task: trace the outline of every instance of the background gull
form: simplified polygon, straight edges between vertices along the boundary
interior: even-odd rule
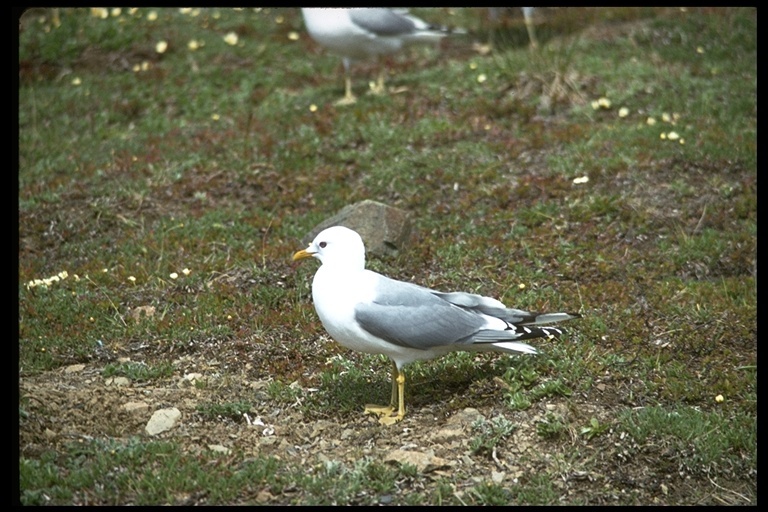
[[[525,25],[528,35],[530,48],[534,49],[538,47],[538,41],[535,34],[535,26],[533,17],[534,11],[534,7],[520,7],[523,15]],[[507,7],[489,7],[488,10],[490,20],[495,26],[499,21],[505,11],[511,8]],[[490,33],[492,37],[495,31],[491,30]]]
[[[409,45],[419,43],[436,43],[452,31],[444,28],[433,26],[401,9],[373,8],[302,8],[301,10],[307,30],[312,39],[331,52],[342,57],[345,73],[345,96],[336,104],[350,104],[356,101],[351,84],[350,68],[352,60],[359,60],[397,52]],[[381,69],[376,85],[372,88],[375,93],[384,93],[384,70]]]
[[[361,237],[353,230],[340,226],[334,226],[319,233],[306,249],[297,252],[292,256],[294,261],[310,257],[318,258],[322,262],[313,279],[312,294],[315,308],[322,323],[331,336],[343,346],[360,352],[387,355],[392,361],[392,387],[390,404],[386,406],[367,405],[365,411],[379,415],[382,424],[393,424],[405,417],[403,366],[414,361],[431,359],[455,351],[491,351],[536,354],[535,348],[520,341],[536,338],[559,336],[564,331],[553,327],[539,327],[540,324],[557,322],[580,317],[577,313],[535,313],[509,308],[496,299],[463,292],[444,293],[417,285],[388,278],[365,268],[365,249]]]

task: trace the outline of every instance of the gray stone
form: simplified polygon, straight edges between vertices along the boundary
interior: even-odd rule
[[[358,232],[364,241],[367,253],[378,255],[392,255],[406,246],[411,236],[411,227],[410,212],[371,200],[365,200],[345,207],[336,214],[318,224],[302,239],[302,243],[309,244],[319,232],[329,227],[337,225],[345,226]]]

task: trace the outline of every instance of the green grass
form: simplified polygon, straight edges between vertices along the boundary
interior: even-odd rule
[[[297,9],[123,9],[29,9],[19,22],[19,255],[20,497],[23,504],[313,504],[322,505],[695,504],[756,504],[757,11],[744,8],[542,8],[536,21],[541,48],[530,52],[518,9],[496,28],[488,26],[485,9],[417,9],[429,20],[468,28],[470,35],[397,56],[389,64],[389,85],[402,91],[382,96],[364,94],[378,67],[365,61],[352,69],[358,104],[344,108],[332,105],[342,95],[341,63],[309,40]],[[539,342],[535,358],[459,352],[406,367],[406,422],[389,429],[361,415],[365,403],[386,403],[390,398],[389,362],[385,357],[348,352],[329,340],[312,306],[310,284],[317,262],[294,265],[290,258],[309,229],[347,204],[370,198],[412,211],[416,237],[395,256],[369,258],[370,269],[442,290],[466,290],[499,298],[515,308],[582,312],[563,338]],[[158,438],[143,437],[144,417],[123,411],[123,402],[143,400],[153,409],[178,404],[182,424]],[[436,450],[453,464],[431,472],[382,460],[390,449]],[[485,418],[455,441],[435,442],[429,437],[470,406]],[[103,382],[124,375],[132,384],[117,391]],[[495,50],[485,55],[471,46],[493,38]],[[193,387],[179,384],[188,372],[204,375]],[[243,420],[243,412],[266,423],[261,429]],[[225,455],[208,448],[217,443],[232,449]]]
[[[143,381],[159,379],[170,377],[173,372],[173,365],[166,363],[162,363],[155,365],[148,365],[144,363],[130,362],[115,364],[107,364],[102,372],[103,377],[123,376],[136,381]]]
[[[676,462],[693,472],[726,474],[751,470],[756,462],[756,454],[754,450],[757,440],[757,426],[754,418],[740,413],[730,414],[718,411],[705,412],[692,408],[677,407],[669,409],[657,406],[622,413],[620,420],[621,428],[629,434],[642,446],[658,449],[662,447],[672,453]]]
[[[199,404],[197,407],[197,411],[204,417],[212,419],[229,418],[238,421],[242,419],[244,414],[250,412],[252,407],[250,403],[242,401],[231,403],[221,403],[217,402],[213,403]]]
[[[229,468],[225,460],[211,453],[195,455],[184,453],[172,442],[148,442],[135,438],[124,442],[113,440],[95,440],[72,444],[66,447],[66,458],[63,463],[57,462],[55,454],[48,453],[38,460],[22,460],[20,469],[23,503],[30,505],[40,505],[74,503],[87,504],[100,496],[111,496],[112,504],[127,503],[142,505],[151,503],[176,504],[193,503],[201,491],[211,503],[228,503],[244,490],[254,494],[261,489],[279,484],[277,462],[271,459],[248,460]]]

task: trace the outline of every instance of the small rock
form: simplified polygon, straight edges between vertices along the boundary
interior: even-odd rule
[[[335,424],[331,422],[326,420],[318,420],[313,424],[312,431],[309,435],[310,438],[314,438],[320,435],[324,431]]]
[[[385,456],[384,460],[388,462],[395,462],[401,464],[410,464],[416,467],[420,473],[428,472],[449,465],[449,461],[431,454],[415,451],[396,449]]]
[[[269,491],[265,490],[260,490],[262,491],[259,491],[256,497],[256,501],[260,503],[263,503],[268,502],[274,498],[274,497]]]
[[[174,427],[181,416],[180,411],[176,408],[168,408],[166,409],[162,409],[155,411],[147,424],[145,428],[146,432],[150,435],[155,435],[168,430]]]
[[[429,435],[430,441],[434,443],[445,443],[453,440],[466,438],[466,433],[465,429],[461,428],[448,428],[443,428]]]
[[[154,316],[156,309],[154,306],[139,306],[130,310],[130,315],[136,323],[145,318],[150,318]]]
[[[198,381],[202,381],[203,375],[200,373],[195,373],[191,373],[185,374],[183,378],[178,382],[178,387],[184,387],[188,386],[193,385]]]
[[[216,444],[209,444],[208,447],[209,450],[219,453],[222,453],[227,455],[231,453],[231,449],[228,448],[222,445]]]
[[[83,364],[76,364],[68,366],[64,369],[65,373],[75,373],[80,372],[85,369],[85,365]]]
[[[389,255],[397,252],[407,244],[411,234],[410,212],[371,200],[364,200],[345,207],[336,214],[317,225],[302,239],[302,243],[307,244],[322,230],[332,226],[339,225],[355,230],[362,237],[368,253],[379,255]]]
[[[130,379],[122,376],[107,378],[105,382],[107,386],[111,386],[122,387],[130,385]]]
[[[477,409],[468,407],[458,412],[446,420],[446,423],[450,425],[457,425],[463,427],[471,427],[476,421],[484,419],[484,417]]]
[[[124,404],[123,403],[122,408],[127,412],[136,413],[143,412],[149,408],[148,404],[144,402],[128,402]]]

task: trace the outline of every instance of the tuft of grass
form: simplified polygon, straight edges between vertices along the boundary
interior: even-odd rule
[[[302,488],[305,494],[302,503],[309,505],[350,505],[361,504],[374,505],[391,503],[391,495],[395,490],[396,482],[399,476],[399,470],[368,458],[362,458],[350,466],[337,461],[330,460],[308,471],[298,471],[293,474],[297,485]]]
[[[165,378],[172,376],[175,369],[172,363],[162,362],[155,364],[149,364],[142,362],[135,362],[129,361],[121,363],[108,363],[101,372],[104,377],[123,376],[128,378],[133,381],[148,381]]]
[[[591,440],[607,431],[610,427],[610,424],[601,423],[594,417],[590,419],[590,420],[588,425],[581,428],[579,433],[584,436],[587,440]]]
[[[561,437],[566,432],[566,428],[562,418],[549,412],[545,418],[536,425],[536,431],[539,436],[546,439],[555,440]]]
[[[236,401],[238,402],[222,403],[221,402],[198,404],[195,410],[205,418],[214,419],[228,418],[237,421],[243,420],[243,415],[251,411],[252,405],[245,401]]]
[[[507,489],[500,485],[490,482],[485,482],[473,487],[469,492],[472,498],[472,501],[480,505],[496,506],[507,505],[512,501],[512,493]]]
[[[473,430],[478,431],[477,435],[474,436],[470,442],[471,453],[489,456],[496,453],[496,448],[504,439],[508,438],[517,427],[514,423],[510,421],[503,416],[498,416],[488,421],[483,419],[473,424]]]

